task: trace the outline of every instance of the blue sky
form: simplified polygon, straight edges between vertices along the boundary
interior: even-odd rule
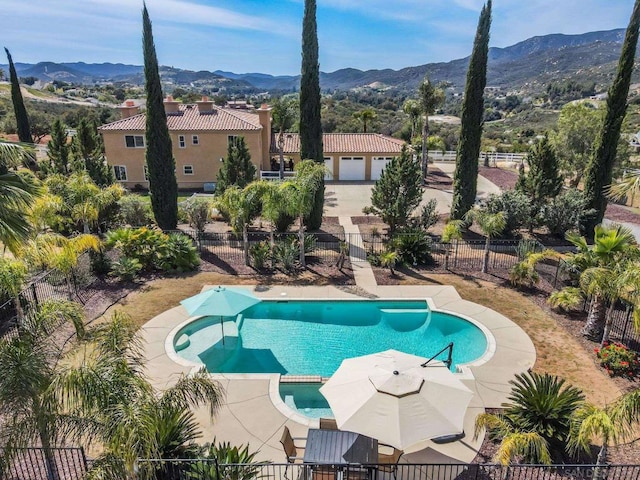
[[[298,74],[300,67],[300,49],[303,0],[147,0],[159,61],[163,65],[195,70],[226,70],[238,73],[257,72],[276,74]],[[484,0],[317,0],[317,13],[321,71],[329,72],[348,67],[363,69],[400,68],[464,57],[470,53],[478,17]],[[141,31],[141,0],[2,0],[3,14],[0,18],[0,44],[9,48],[16,62],[35,63],[39,61],[142,64]],[[626,27],[633,5],[633,0],[494,0],[491,46],[502,47],[511,45],[532,36],[553,33],[571,34]]]

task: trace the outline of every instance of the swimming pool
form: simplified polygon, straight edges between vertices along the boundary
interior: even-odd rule
[[[474,324],[457,316],[429,310],[425,301],[350,300],[330,301],[290,301],[266,300],[250,308],[234,319],[227,318],[221,326],[219,317],[205,317],[197,319],[180,328],[173,338],[173,345],[177,355],[193,363],[205,365],[208,371],[214,373],[276,373],[292,375],[316,375],[329,377],[336,371],[343,359],[393,349],[429,358],[450,343],[454,342],[453,365],[470,362],[482,356],[487,348],[487,340],[483,332]],[[220,334],[224,328],[224,345]]]
[[[320,383],[279,383],[279,393],[286,406],[309,418],[333,418],[334,416],[328,402],[318,389],[323,385]]]

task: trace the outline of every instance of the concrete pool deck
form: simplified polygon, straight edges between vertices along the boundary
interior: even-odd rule
[[[455,442],[437,445],[429,440],[416,445],[402,457],[404,461],[415,463],[466,463],[474,459],[483,437],[473,440],[473,427],[476,416],[487,408],[496,408],[506,401],[510,388],[509,382],[516,374],[525,372],[534,365],[536,357],[534,345],[524,331],[509,319],[484,306],[463,300],[453,286],[333,286],[311,287],[257,285],[236,287],[247,289],[261,299],[353,299],[372,298],[395,299],[428,299],[431,308],[473,320],[482,325],[489,331],[495,342],[488,338],[489,348],[495,351],[483,364],[467,367],[461,379],[475,394],[465,417],[465,438]],[[226,391],[225,401],[213,423],[205,409],[196,410],[196,415],[203,431],[202,442],[211,442],[215,436],[218,441],[228,441],[236,445],[249,443],[251,451],[260,450],[257,459],[285,463],[285,457],[279,441],[283,426],[287,425],[294,436],[305,436],[309,426],[316,426],[315,421],[298,422],[281,412],[271,399],[270,390],[278,379],[279,375],[232,374],[213,374]],[[168,335],[189,317],[183,306],[178,306],[153,318],[141,328],[140,335],[147,359],[146,372],[153,385],[160,389],[169,387],[183,374],[193,371],[193,366],[177,363],[167,353],[164,345]]]

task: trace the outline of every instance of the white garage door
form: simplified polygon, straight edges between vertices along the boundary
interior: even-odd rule
[[[364,157],[340,157],[339,181],[360,181],[365,180],[365,161]]]
[[[372,157],[371,174],[371,180],[374,181],[379,179],[381,174],[383,170],[386,166],[392,159],[392,157]]]
[[[326,170],[324,180],[330,181],[335,179],[334,178],[333,157],[324,157],[324,165]]]

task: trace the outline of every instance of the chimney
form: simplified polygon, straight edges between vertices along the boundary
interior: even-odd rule
[[[265,102],[256,111],[258,114],[259,122],[262,127],[261,137],[262,149],[262,158],[261,158],[263,169],[267,170],[270,169],[270,153],[271,131],[271,109]]]
[[[209,100],[208,96],[203,96],[201,100],[196,102],[198,107],[199,113],[202,114],[209,114],[213,112],[213,101]]]
[[[139,107],[134,104],[136,103],[132,100],[126,100],[125,103],[117,107],[120,111],[122,120],[123,119],[136,115],[139,113]]]
[[[172,114],[179,113],[179,102],[175,101],[171,95],[167,95],[166,99],[164,101],[165,113],[168,114]]]

